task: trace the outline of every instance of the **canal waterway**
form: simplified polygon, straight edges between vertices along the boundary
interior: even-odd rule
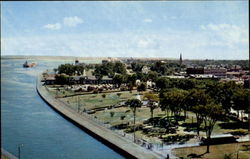
[[[63,63],[72,63],[75,61],[43,60],[32,60],[39,64],[35,67],[31,68],[23,68],[22,65],[25,61],[24,59],[1,59],[1,134],[2,148],[15,155],[18,156],[17,145],[20,144],[24,144],[21,148],[21,155],[22,159],[93,159],[119,159],[124,157],[114,151],[93,138],[77,127],[65,119],[48,106],[39,96],[36,91],[36,78],[38,74],[47,69],[52,69]],[[94,61],[84,61],[87,63],[91,63]]]

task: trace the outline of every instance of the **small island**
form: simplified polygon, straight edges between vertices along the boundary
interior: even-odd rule
[[[80,63],[78,59],[72,64],[62,64],[50,71],[45,71],[42,75],[42,82],[43,86],[51,97],[58,102],[62,103],[69,109],[80,116],[86,117],[98,125],[108,130],[130,143],[144,149],[154,158],[195,157],[211,158],[213,156],[221,156],[221,158],[228,155],[234,156],[239,155],[243,157],[249,156],[249,152],[248,109],[248,94],[249,96],[248,83],[249,73],[245,67],[245,61],[221,61],[205,60],[201,61],[193,60],[182,60],[182,54],[179,60],[157,59],[105,58],[100,64],[90,64]],[[234,144],[238,145],[237,150],[233,147],[226,146],[225,151],[217,151],[225,145],[223,144]],[[141,157],[130,155],[136,158]],[[217,66],[216,63],[222,63]]]

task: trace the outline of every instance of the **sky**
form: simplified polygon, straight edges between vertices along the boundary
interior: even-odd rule
[[[150,57],[179,58],[181,52],[183,59],[249,59],[249,19],[248,15],[249,11],[248,0],[242,1],[139,1],[111,1],[107,2],[101,1],[60,1],[50,2],[46,1],[12,2],[1,2],[1,55],[32,55],[55,56],[107,57]]]

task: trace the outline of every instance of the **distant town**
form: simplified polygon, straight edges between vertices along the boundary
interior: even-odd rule
[[[192,146],[198,146],[196,150],[192,150],[194,158],[198,151],[204,153],[200,155],[206,158],[213,158],[210,156],[218,156],[225,157],[227,152],[216,152],[213,147],[228,143],[233,144],[235,143],[240,144],[238,150],[233,149],[227,149],[233,156],[240,155],[235,152],[242,151],[241,156],[248,156],[249,152],[242,149],[249,149],[249,145],[244,148],[244,143],[249,140],[249,103],[248,99],[249,95],[249,65],[247,60],[185,60],[181,53],[179,60],[159,59],[119,58],[106,58],[101,60],[101,63],[89,64],[82,62],[77,58],[71,63],[62,64],[52,70],[47,70],[43,72],[41,82],[51,96],[73,110],[80,115],[86,117],[96,122],[105,129],[109,129],[126,139],[149,151],[166,158],[179,157],[187,157],[191,153],[181,153],[185,150],[192,149]]]

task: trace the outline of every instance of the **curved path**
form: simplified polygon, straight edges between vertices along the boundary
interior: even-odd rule
[[[97,139],[121,154],[128,158],[149,159],[163,158],[161,156],[134,143],[108,129],[104,127],[92,120],[83,115],[81,115],[76,112],[70,108],[64,103],[57,100],[50,95],[46,88],[42,85],[40,75],[37,79],[37,91],[43,100],[55,110],[65,117]]]

